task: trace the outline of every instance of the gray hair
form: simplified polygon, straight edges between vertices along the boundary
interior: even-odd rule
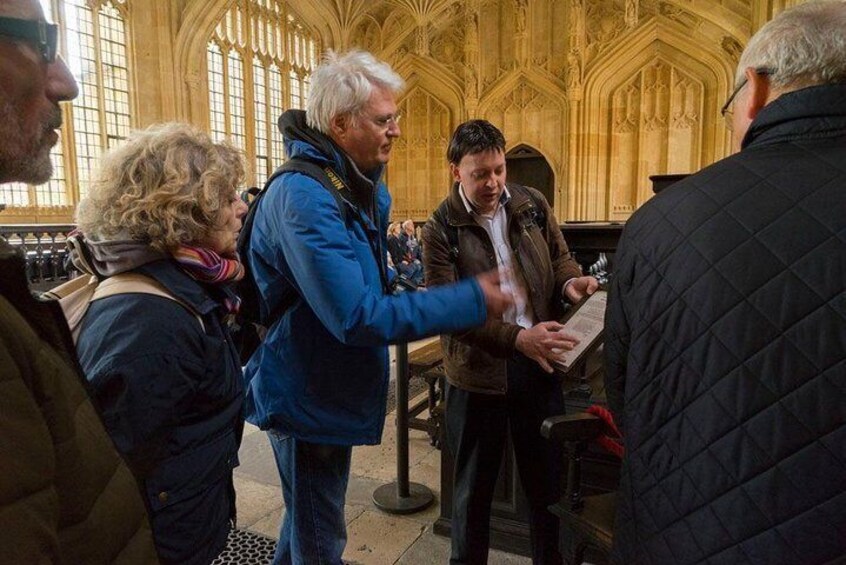
[[[740,59],[736,75],[736,85],[742,80],[745,70],[750,67],[758,69],[765,68],[774,70],[769,79],[773,87],[781,89],[842,82],[846,81],[846,0],[817,0],[808,2],[782,12],[764,26],[751,38]]]
[[[306,112],[307,122],[310,127],[327,134],[330,130],[331,119],[338,115],[349,114],[356,118],[368,102],[374,87],[386,89],[397,95],[404,89],[405,84],[402,78],[386,63],[377,59],[370,53],[359,50],[353,50],[343,54],[338,54],[329,49],[323,61],[313,72],[309,94],[306,103]]]

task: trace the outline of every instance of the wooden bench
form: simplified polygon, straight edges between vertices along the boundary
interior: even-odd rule
[[[421,400],[408,408],[408,428],[424,431],[429,435],[431,444],[440,449],[440,429],[443,423],[442,410],[438,404],[443,398],[444,385],[443,356],[440,340],[436,340],[413,351],[409,352],[409,381],[414,378],[421,378],[425,380],[428,386],[428,393],[427,398]],[[428,417],[424,419],[419,417],[422,412],[428,409]]]

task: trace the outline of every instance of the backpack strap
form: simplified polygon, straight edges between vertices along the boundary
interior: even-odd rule
[[[536,196],[535,191],[521,185],[509,185],[511,191],[519,190],[525,193],[529,198],[529,202],[528,206],[521,206],[519,211],[521,226],[528,227],[534,223],[540,229],[542,233],[545,233],[547,220],[545,203],[540,200],[544,198],[539,192]]]
[[[85,275],[79,276],[47,292],[42,293],[41,297],[58,301],[67,322],[74,344],[78,341],[82,322],[92,302],[101,299],[114,295],[134,293],[149,294],[166,298],[178,303],[191,312],[200,324],[201,329],[205,332],[205,325],[199,313],[187,303],[175,297],[157,281],[147,276],[136,273],[129,272],[112,276],[101,281],[95,275]]]
[[[150,277],[134,272],[127,272],[108,277],[97,285],[89,302],[91,302],[118,294],[129,294],[133,293],[148,294],[163,297],[178,303],[191,312],[198,321],[204,332],[205,326],[199,313],[189,304],[170,293],[162,284]]]

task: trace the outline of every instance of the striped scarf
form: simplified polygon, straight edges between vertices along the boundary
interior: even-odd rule
[[[233,258],[226,258],[207,248],[197,247],[186,245],[182,245],[173,251],[172,255],[186,273],[197,281],[214,285],[241,280],[244,276],[244,268],[237,255]],[[227,297],[224,301],[227,311],[232,314],[237,313],[240,307],[240,298],[233,293],[227,292]]]

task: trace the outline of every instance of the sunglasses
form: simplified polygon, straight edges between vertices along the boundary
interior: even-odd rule
[[[56,60],[57,52],[58,25],[48,23],[42,20],[30,20],[4,17],[0,17],[0,35],[30,42],[37,47],[42,58],[47,63],[52,63]]]

